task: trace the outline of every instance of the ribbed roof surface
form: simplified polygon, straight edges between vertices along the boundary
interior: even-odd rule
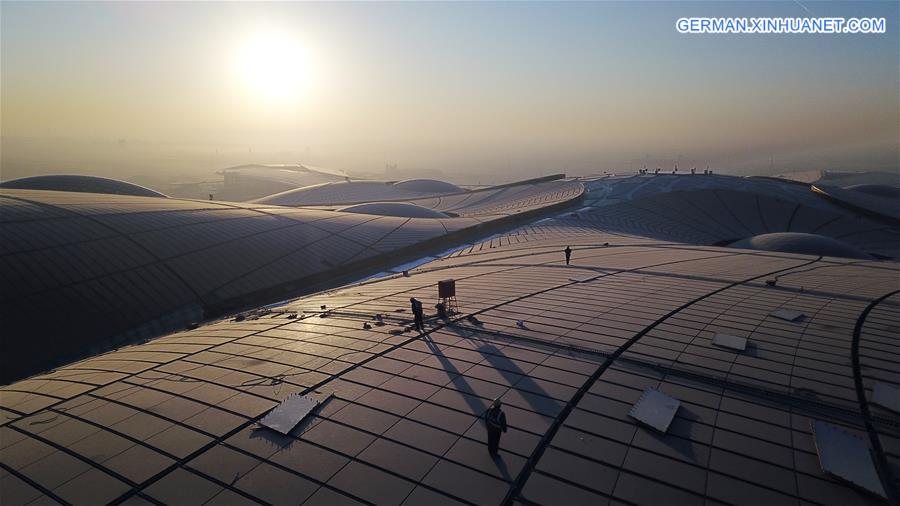
[[[867,253],[900,260],[900,228],[833,203],[803,186],[769,179],[692,175],[649,175],[598,179],[584,182],[589,191],[585,200],[586,206],[575,215],[582,225],[613,231],[693,244],[724,244],[762,234],[784,232],[812,233],[837,239]],[[871,196],[859,194],[861,199]]]
[[[886,448],[877,456],[897,465],[895,416],[873,404],[863,413],[853,378],[861,377],[864,399],[875,380],[899,386],[895,373],[900,357],[886,331],[898,322],[897,297],[874,301],[897,288],[898,265],[663,244],[600,233],[572,233],[564,224],[528,227],[471,247],[402,276],[304,298],[241,321],[227,320],[92,358],[7,387],[1,398],[7,417],[3,432],[4,493],[22,502],[47,496],[61,501],[98,503],[135,497],[170,504],[206,502],[414,504],[605,503],[611,500],[636,504],[772,503],[873,504],[878,501],[819,469],[809,421],[823,420],[867,438],[874,434]],[[477,315],[479,326],[463,318],[451,322],[429,319],[425,336],[409,331],[408,297],[434,301],[436,281],[455,277],[463,315]],[[336,395],[286,437],[257,427],[254,422],[292,392]],[[682,402],[667,435],[655,433],[627,415],[645,387],[655,387]],[[487,455],[481,414],[494,397],[502,397],[510,426],[497,461]],[[752,346],[741,354],[709,343],[715,331],[747,336]],[[768,315],[777,308],[802,311],[807,318],[791,323]],[[561,249],[574,246],[573,266],[564,266]],[[385,326],[362,327],[376,314],[384,314]],[[863,367],[855,369],[847,358],[856,349]],[[767,287],[763,281],[778,275],[778,287]]]
[[[859,213],[865,214],[876,219],[884,219],[900,227],[900,199],[895,197],[882,194],[876,194],[829,186],[823,186],[815,185],[816,192],[838,205],[843,206]]]
[[[336,276],[362,276],[383,270],[382,261],[398,263],[424,255],[415,245],[431,240],[427,248],[442,250],[454,244],[440,244],[439,238],[478,226],[481,234],[509,217],[501,213],[455,218],[415,218],[372,215],[258,205],[76,193],[9,190],[0,195],[0,268],[4,284],[0,296],[0,314],[6,336],[34,332],[29,339],[2,339],[2,378],[8,379],[29,371],[39,357],[72,357],[139,337],[148,337],[226,312],[272,302],[333,283]],[[552,197],[520,208],[528,212],[563,203],[580,195],[580,183],[561,196],[555,183],[540,185],[528,185],[529,200],[542,193]],[[510,200],[498,196],[495,203],[519,202],[510,194]],[[54,318],[44,318],[47,307],[54,307]]]

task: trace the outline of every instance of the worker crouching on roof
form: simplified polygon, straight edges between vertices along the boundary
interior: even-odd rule
[[[485,421],[487,426],[488,436],[488,445],[489,453],[495,458],[498,454],[499,444],[502,432],[507,432],[507,423],[505,414],[501,408],[501,402],[499,398],[494,400],[490,408],[485,413]]]

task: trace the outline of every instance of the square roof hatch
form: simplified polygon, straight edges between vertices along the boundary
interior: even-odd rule
[[[747,338],[730,335],[726,334],[716,333],[712,340],[712,344],[718,346],[740,351],[745,351],[747,343]]]
[[[313,398],[294,393],[289,396],[259,421],[260,425],[286,435],[318,406],[320,402],[318,399]]]
[[[648,387],[643,392],[638,400],[633,406],[628,415],[664,434],[672,422],[681,402],[653,388]]]
[[[900,413],[900,389],[894,387],[884,383],[876,382],[873,389],[872,402],[895,412]]]
[[[794,322],[800,321],[805,315],[805,314],[799,311],[781,308],[769,312],[770,315],[783,320]]]
[[[812,424],[816,448],[822,470],[881,497],[886,498],[886,494],[876,470],[868,447],[863,439],[851,434],[836,426],[815,419]]]

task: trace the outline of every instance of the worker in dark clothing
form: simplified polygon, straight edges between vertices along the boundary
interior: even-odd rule
[[[415,298],[410,298],[411,308],[414,316],[416,329],[421,332],[425,332],[424,331],[423,308],[422,303]]]
[[[498,456],[499,442],[500,444],[501,433],[507,431],[507,423],[505,414],[501,408],[501,402],[499,398],[494,400],[490,408],[485,413],[485,421],[487,426],[488,436],[488,443],[489,453],[494,457]]]
[[[570,264],[571,255],[572,253],[572,249],[568,245],[564,251],[566,260],[566,265]]]

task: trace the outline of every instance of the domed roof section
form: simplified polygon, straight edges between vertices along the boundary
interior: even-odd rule
[[[0,183],[0,187],[15,189],[42,190],[123,195],[167,198],[167,196],[161,193],[142,186],[127,182],[103,177],[79,175],[44,175],[17,179]]]
[[[385,194],[393,194],[390,184],[382,181],[360,180],[347,181],[326,182],[293,189],[253,200],[252,203],[290,206],[343,204],[365,202],[378,198]],[[397,199],[395,195],[386,200]]]
[[[763,234],[754,236],[731,243],[730,246],[736,248],[814,255],[849,258],[869,259],[873,258],[861,250],[837,239],[816,234],[789,232]]]
[[[354,205],[341,208],[337,211],[345,212],[376,215],[415,218],[449,218],[447,214],[431,209],[414,204],[398,202],[374,202]]]
[[[427,193],[453,193],[465,191],[463,189],[451,183],[432,179],[411,179],[400,181],[394,184],[394,187],[408,191]]]
[[[900,197],[900,188],[895,186],[875,184],[862,184],[849,186],[846,189],[852,190],[880,197],[899,199]]]

